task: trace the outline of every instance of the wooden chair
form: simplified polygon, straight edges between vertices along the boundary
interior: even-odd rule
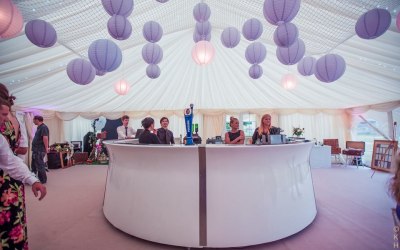
[[[346,155],[346,165],[348,165],[349,156],[352,163],[354,160],[357,166],[363,165],[362,160],[362,156],[364,155],[365,149],[365,142],[361,141],[346,141],[346,149],[343,149],[342,154],[345,155]]]
[[[326,145],[331,146],[331,156],[334,156],[335,158],[336,163],[338,160],[338,158],[340,163],[340,159],[341,149],[339,146],[339,144],[338,139],[323,139],[323,144]]]

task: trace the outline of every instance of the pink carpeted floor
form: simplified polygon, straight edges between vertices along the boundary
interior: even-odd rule
[[[317,203],[318,213],[314,222],[304,230],[297,234],[279,241],[245,248],[250,250],[269,249],[288,249],[292,250],[329,249],[335,250],[342,249],[356,250],[361,249],[393,249],[394,240],[393,229],[393,221],[390,209],[394,206],[394,202],[387,194],[387,184],[391,174],[383,172],[378,172],[371,178],[373,171],[368,168],[349,166],[345,168],[334,165],[330,168],[312,169],[313,180]],[[38,202],[28,187],[26,200],[27,204],[29,245],[31,250],[127,250],[185,249],[180,247],[168,246],[145,241],[129,235],[113,227],[105,218],[102,212],[102,206],[107,166],[78,165],[66,169],[50,170],[47,183],[48,195],[43,201]]]

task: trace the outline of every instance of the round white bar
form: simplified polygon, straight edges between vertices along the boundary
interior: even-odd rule
[[[105,142],[110,156],[103,210],[105,216],[114,226],[127,233],[143,239],[165,244],[189,247],[239,247],[260,244],[281,239],[297,233],[309,225],[316,217],[316,206],[309,162],[309,156],[313,143],[253,146],[206,145],[201,151],[198,146],[181,146],[131,145]],[[199,159],[205,160],[199,165]]]

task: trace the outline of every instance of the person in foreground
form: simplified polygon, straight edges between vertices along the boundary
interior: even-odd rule
[[[145,117],[141,122],[142,125],[145,130],[142,132],[139,138],[139,143],[146,144],[160,144],[160,141],[156,134],[151,132],[155,130],[154,127],[154,119],[150,117]]]
[[[123,139],[134,138],[135,135],[137,131],[130,126],[128,126],[129,122],[129,116],[125,115],[121,118],[123,125],[118,127],[117,128],[118,139]]]
[[[172,131],[168,129],[169,121],[170,120],[166,117],[162,117],[160,120],[160,122],[161,128],[157,129],[157,135],[162,145],[163,144],[175,144],[174,139],[173,133]]]
[[[25,218],[18,218],[11,214],[14,207],[24,206],[22,209],[25,211],[24,203],[18,199],[18,196],[13,191],[11,187],[9,190],[5,191],[1,194],[0,209],[0,249],[28,249],[27,233],[26,228],[26,222]],[[6,139],[3,135],[0,135],[0,169],[6,173],[12,178],[32,186],[32,190],[35,196],[42,200],[47,194],[46,188],[28,168],[21,159],[14,155]],[[0,99],[0,124],[4,123],[7,119],[8,114],[10,111],[10,106],[9,102],[3,99]],[[3,183],[0,179],[0,188]]]
[[[239,121],[238,119],[234,117],[230,117],[230,123],[231,131],[225,133],[225,144],[244,144],[245,136],[243,131],[241,130],[239,130]]]
[[[264,114],[261,119],[261,121],[260,126],[256,128],[253,134],[252,139],[252,144],[256,144],[258,140],[260,142],[261,142],[263,134],[265,137],[267,142],[268,138],[268,135],[271,135],[280,134],[280,128],[272,126],[271,125],[271,115],[269,114]]]
[[[400,218],[400,155],[397,155],[396,160],[395,168],[394,171],[394,175],[391,179],[389,189],[390,193],[396,202],[397,203],[396,210],[397,217]]]

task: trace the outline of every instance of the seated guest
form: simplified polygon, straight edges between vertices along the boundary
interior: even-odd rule
[[[145,117],[141,122],[142,125],[145,130],[142,132],[139,138],[139,143],[148,144],[160,144],[160,140],[159,139],[155,133],[151,133],[155,130],[154,127],[154,119],[150,117]]]
[[[129,116],[125,115],[121,118],[123,125],[118,127],[117,128],[118,139],[123,139],[134,138],[135,133],[136,135],[136,130],[129,126],[128,127],[129,121]]]
[[[265,139],[267,143],[268,137],[268,135],[273,135],[280,134],[280,128],[272,126],[271,125],[271,115],[267,114],[266,114],[262,116],[260,126],[256,128],[252,137],[252,144],[256,144],[258,142],[256,141],[261,142],[262,140],[263,135],[264,135],[266,139]]]
[[[163,144],[175,144],[174,139],[173,133],[172,131],[168,129],[169,121],[170,120],[166,117],[162,117],[160,120],[160,122],[161,128],[157,129],[157,135],[162,145]]]
[[[399,154],[396,158],[396,162],[394,171],[394,175],[391,179],[389,187],[390,193],[396,202],[397,203],[396,210],[397,217],[400,218],[400,156]]]
[[[239,130],[239,121],[238,119],[234,117],[230,117],[230,123],[231,131],[225,133],[225,144],[244,144],[244,142],[245,136],[243,131],[241,130]]]

